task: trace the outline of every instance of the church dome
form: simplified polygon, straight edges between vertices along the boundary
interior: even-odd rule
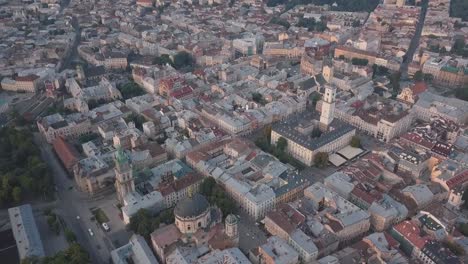
[[[176,206],[174,210],[174,213],[176,217],[183,218],[190,218],[199,216],[206,212],[210,206],[207,200],[203,195],[196,193],[191,197],[188,197],[180,201]]]

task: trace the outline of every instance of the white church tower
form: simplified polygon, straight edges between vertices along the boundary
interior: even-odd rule
[[[336,89],[336,88],[327,85],[325,88],[325,92],[323,96],[322,103],[322,109],[320,119],[320,129],[324,131],[325,130],[327,130],[329,126],[332,122],[334,118],[335,103]]]

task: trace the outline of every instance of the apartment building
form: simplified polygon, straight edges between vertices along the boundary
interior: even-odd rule
[[[80,114],[75,114],[64,117],[61,114],[57,113],[52,115],[40,118],[37,122],[38,129],[43,135],[46,139],[48,143],[52,143],[57,137],[70,138],[77,138],[82,135],[90,133],[92,129],[92,125],[90,120],[87,117]]]

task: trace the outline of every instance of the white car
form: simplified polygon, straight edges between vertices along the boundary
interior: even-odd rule
[[[110,228],[107,223],[102,223],[102,227],[103,227],[105,231],[110,231]]]
[[[90,236],[94,236],[94,233],[93,232],[89,227],[88,231],[90,235]]]

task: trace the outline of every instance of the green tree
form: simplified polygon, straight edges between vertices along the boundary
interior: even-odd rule
[[[443,245],[445,246],[456,255],[458,256],[462,256],[465,255],[465,250],[460,245],[453,241],[446,239],[447,240],[443,241]]]
[[[189,53],[185,51],[180,51],[182,52],[178,52],[174,57],[174,67],[177,69],[187,68],[191,69],[195,64],[195,60],[190,53]]]
[[[16,204],[17,203],[21,202],[22,198],[22,191],[20,187],[19,186],[15,186],[12,191],[12,194],[13,200]]]
[[[58,252],[57,254],[43,258],[41,262],[39,263],[46,264],[61,264],[65,263],[74,264],[86,264],[90,263],[90,261],[88,253],[77,243],[72,243],[66,250]]]
[[[463,199],[461,200],[465,202],[462,205],[462,206],[464,209],[468,209],[468,187],[466,188],[465,188],[461,199]],[[467,230],[468,231],[468,227]],[[468,234],[468,232],[466,233]]]
[[[424,81],[429,83],[433,81],[434,77],[433,75],[428,73],[429,74],[425,74],[424,73],[423,78]]]
[[[263,104],[264,98],[263,100],[263,95],[257,92],[253,92],[255,93],[252,93],[252,100],[258,103]]]
[[[78,142],[81,144],[86,143],[93,140],[97,139],[101,136],[99,134],[95,133],[88,133],[90,134],[85,134],[81,136],[78,138]]]
[[[423,81],[424,77],[424,75],[422,71],[420,70],[416,72],[413,77],[414,81]]]
[[[393,95],[396,96],[400,91],[400,84],[401,72],[396,72],[390,75],[390,83],[392,87],[393,91]]]
[[[324,152],[318,152],[314,157],[314,163],[317,167],[322,168],[326,167],[328,165],[329,157],[328,153]]]
[[[377,76],[387,75],[388,73],[388,68],[378,65],[374,64],[372,65],[373,69],[373,78],[375,78]]]
[[[362,66],[364,66],[368,65],[368,60],[366,59],[354,58],[353,57],[351,61],[353,65]]]
[[[39,257],[35,256],[29,256],[31,257],[27,257],[20,261],[22,262],[19,263],[24,264],[41,264],[41,259]]]
[[[143,129],[142,124],[146,122],[146,119],[141,115],[134,113],[133,113],[123,119],[128,123],[129,122],[134,122],[136,128],[140,129],[141,130]]]
[[[150,235],[155,229],[159,227],[159,220],[153,217],[149,211],[145,209],[140,209],[135,215],[130,218],[130,222],[129,227],[132,231],[148,239]]]
[[[208,177],[204,179],[200,186],[200,193],[203,195],[207,197],[211,196],[212,194],[213,189],[216,184],[216,182],[213,177]]]
[[[447,54],[447,51],[445,47],[441,47],[439,51],[441,54]]]
[[[67,249],[66,253],[67,259],[68,259],[70,264],[85,264],[90,263],[89,255],[78,243],[74,243]]]
[[[29,130],[18,130],[12,127],[0,128],[0,200],[1,206],[5,206],[12,202],[20,203],[25,198],[43,197],[52,193],[52,181],[47,167],[40,157],[40,152],[38,148],[32,140],[33,136]]]
[[[361,23],[359,19],[357,19],[352,22],[352,27],[360,27],[361,25]]]
[[[121,93],[124,100],[138,96],[145,94],[145,92],[138,84],[133,81],[130,81],[118,88]]]
[[[468,86],[467,86],[463,88],[459,88],[455,90],[455,97],[462,100],[467,101],[468,101]]]
[[[222,212],[224,217],[231,213],[235,213],[236,211],[236,206],[232,199],[231,199],[227,196],[225,190],[219,185],[217,183],[213,189],[212,195],[207,198],[210,202],[210,203],[215,205],[219,208],[220,208]]]
[[[468,223],[461,223],[458,227],[459,231],[465,236],[468,236]]]
[[[276,143],[276,147],[279,151],[283,152],[285,151],[288,144],[287,140],[283,137],[282,137],[278,138],[278,139]]]
[[[321,98],[321,94],[317,92],[313,92],[311,95],[310,99],[312,107],[315,108],[318,102]]]
[[[361,146],[361,139],[357,136],[353,136],[351,140],[350,145],[355,148],[360,148]]]
[[[321,19],[321,20],[317,22],[314,18],[307,18],[301,17],[298,22],[297,25],[299,27],[303,27],[308,29],[308,31],[317,31],[321,32],[327,29],[327,22],[325,19]]]
[[[313,138],[317,138],[321,136],[322,133],[321,130],[317,127],[313,129],[311,133],[311,137]]]
[[[153,60],[153,63],[159,65],[164,65],[168,64],[172,66],[174,65],[172,60],[171,57],[167,54],[162,54],[161,56],[157,57]]]
[[[286,28],[287,29],[289,29],[290,25],[291,24],[287,21],[276,16],[274,17],[270,20],[270,23],[280,25]]]
[[[76,242],[76,236],[73,231],[69,230],[71,229],[66,228],[64,231],[65,237],[68,243],[72,243]]]

